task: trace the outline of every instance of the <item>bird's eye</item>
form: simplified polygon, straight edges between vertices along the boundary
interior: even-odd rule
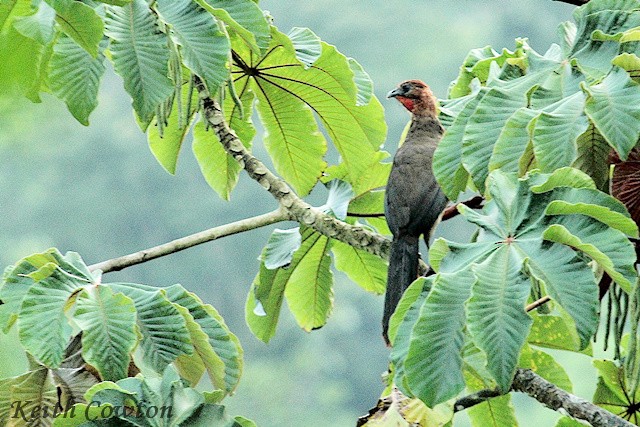
[[[409,85],[407,84],[403,84],[401,87],[402,90],[406,92],[407,92],[411,89]]]

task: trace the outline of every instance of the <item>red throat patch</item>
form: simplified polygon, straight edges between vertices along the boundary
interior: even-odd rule
[[[404,107],[411,112],[413,111],[415,104],[413,99],[408,98],[400,96],[399,95],[396,99],[403,104]]]

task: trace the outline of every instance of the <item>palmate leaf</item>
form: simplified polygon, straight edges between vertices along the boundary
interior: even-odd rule
[[[136,310],[131,299],[119,293],[115,293],[109,287],[98,285],[86,287],[77,298],[74,319],[83,332],[82,338],[83,358],[99,372],[102,379],[106,381],[115,381],[127,377],[127,373],[130,359],[129,355],[137,343],[137,332],[135,327],[136,317]]]
[[[110,49],[116,72],[123,78],[125,88],[133,100],[133,108],[143,122],[149,123],[155,112],[156,108],[172,94],[174,87],[168,76],[169,71],[168,67],[169,55],[166,35],[160,31],[155,17],[144,0],[135,0],[123,7],[108,7],[106,15],[106,34],[112,39]]]
[[[139,342],[145,366],[160,372],[173,363],[190,383],[197,384],[206,369],[211,380],[224,396],[234,391],[242,371],[242,349],[237,338],[230,331],[218,313],[180,285],[160,289],[152,286],[128,283],[98,284],[80,257],[73,252],[62,256],[56,249],[44,253],[31,255],[6,271],[0,295],[4,303],[0,305],[0,323],[7,330],[18,316],[20,343],[39,361],[51,368],[58,368],[55,374],[62,379],[75,377],[83,372],[72,372],[79,366],[85,364],[80,353],[70,355],[66,345],[72,332],[70,322],[82,329],[82,354],[87,362],[93,365],[104,378],[115,380],[126,376],[133,350]]]
[[[88,117],[98,104],[97,97],[101,78],[105,70],[105,58],[103,52],[107,44],[106,40],[102,41],[98,52],[95,58],[90,55],[69,37],[63,35],[59,37],[53,48],[53,54],[49,63],[48,84],[52,91],[59,99],[64,100],[71,114],[81,123],[85,126],[89,125]]]
[[[565,339],[574,348],[581,349],[586,347],[595,330],[597,322],[598,292],[595,276],[584,255],[590,257],[602,267],[616,273],[620,281],[629,280],[635,256],[632,246],[622,231],[637,236],[637,229],[619,201],[594,189],[595,185],[586,175],[574,169],[564,168],[550,174],[532,173],[520,180],[516,173],[492,172],[488,180],[487,189],[491,196],[482,213],[463,207],[458,208],[466,219],[480,227],[474,243],[460,244],[438,239],[430,249],[430,264],[439,273],[415,323],[401,323],[397,336],[408,336],[404,328],[410,328],[411,339],[394,348],[394,363],[400,366],[404,377],[396,380],[430,407],[456,395],[465,386],[461,378],[462,325],[466,324],[470,340],[487,355],[487,370],[500,388],[507,391],[532,322],[524,310],[533,279],[541,283],[552,299],[570,315],[577,331],[575,338]],[[566,226],[567,235],[584,243],[580,244],[554,238],[550,241],[554,227]],[[441,294],[446,295],[441,302],[451,309],[444,314],[441,304],[437,310],[425,308]],[[463,275],[454,281],[448,278],[452,275]],[[594,231],[598,231],[593,239],[587,236]]]
[[[300,195],[305,195],[309,193],[320,177],[327,165],[323,158],[327,150],[326,141],[318,130],[312,112],[305,103],[271,82],[260,79],[255,82],[254,90],[258,101],[256,105],[261,120],[267,132],[264,140],[265,146],[274,163],[275,168]]]
[[[313,115],[315,113],[340,154],[345,167],[345,173],[342,177],[353,185],[367,170],[385,138],[386,128],[380,103],[373,96],[366,105],[359,105],[358,95],[361,103],[365,76],[359,72],[354,73],[354,65],[331,45],[322,42],[322,53],[310,67],[299,61],[296,50],[290,39],[273,28],[270,48],[262,58],[255,58],[250,52],[238,50],[234,56],[234,72],[236,83],[246,78],[252,80],[252,88],[258,99],[258,109],[267,131],[267,146],[277,169],[299,192],[306,194],[318,179],[325,167],[323,157],[326,149]],[[354,83],[357,77],[359,84]]]

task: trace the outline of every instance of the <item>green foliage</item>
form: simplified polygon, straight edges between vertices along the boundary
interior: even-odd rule
[[[126,283],[105,284],[89,271],[77,254],[69,253],[63,256],[56,249],[28,256],[6,272],[0,295],[4,303],[0,308],[0,320],[5,331],[17,321],[21,343],[43,369],[47,368],[57,372],[64,367],[69,355],[67,343],[80,331],[81,337],[81,358],[96,369],[100,380],[117,381],[127,377],[133,363],[140,360],[132,352],[139,345],[143,366],[159,373],[163,372],[170,364],[174,364],[189,383],[195,386],[206,371],[212,384],[224,394],[230,394],[236,388],[242,369],[242,350],[238,341],[215,310],[179,285],[162,288]]]
[[[283,299],[286,297],[288,305],[300,327],[307,331],[324,326],[331,311],[333,299],[333,275],[330,269],[331,261],[329,254],[333,240],[308,227],[298,227],[288,230],[274,230],[262,254],[260,272],[254,280],[247,300],[246,311],[247,322],[253,333],[260,339],[267,342],[272,338],[275,332]],[[349,185],[343,182],[333,181],[329,185],[329,194],[327,202],[322,208],[326,212],[344,218],[352,193]],[[367,270],[368,264],[360,267]]]
[[[541,55],[519,38],[514,50],[475,49],[467,56],[441,107],[441,119],[447,130],[434,156],[434,172],[445,193],[454,201],[466,189],[478,190],[487,200],[482,213],[460,206],[463,219],[477,227],[477,234],[469,244],[437,239],[428,256],[436,275],[415,281],[407,291],[390,323],[391,353],[390,400],[383,400],[366,425],[447,425],[452,419],[451,401],[462,392],[496,388],[507,394],[517,366],[528,368],[567,391],[573,387],[562,367],[539,347],[590,353],[589,343],[599,322],[597,281],[604,272],[626,293],[637,295],[636,253],[628,237],[638,237],[638,228],[623,204],[608,194],[609,150],[626,161],[640,138],[639,36],[640,18],[636,0],[592,0],[574,13],[575,22],[560,25],[560,41]],[[360,65],[303,27],[282,34],[253,0],[130,0],[29,2],[17,0],[0,5],[0,61],[10,57],[0,74],[7,77],[7,91],[18,91],[37,103],[41,92],[49,92],[65,102],[73,117],[87,126],[108,59],[122,78],[141,129],[147,133],[150,150],[165,170],[174,175],[180,151],[201,106],[193,82],[202,81],[206,92],[222,106],[227,123],[248,149],[255,138],[254,108],[265,132],[264,145],[277,173],[301,196],[307,196],[321,180],[330,191],[321,211],[340,220],[389,234],[383,216],[384,187],[390,166],[380,148],[387,135],[382,106],[373,94],[373,81]],[[29,373],[1,381],[0,403],[19,398],[44,406],[55,404],[53,391],[60,390],[89,414],[99,414],[87,404],[97,398],[115,407],[144,402],[177,408],[166,424],[251,426],[250,420],[229,418],[218,401],[235,390],[242,371],[242,348],[216,310],[179,285],[163,288],[127,283],[103,284],[76,254],[52,250],[25,258],[7,270],[0,293],[0,323],[5,331],[17,324],[20,342],[32,357]],[[333,309],[332,253],[336,267],[369,292],[383,293],[386,274],[385,261],[303,225],[273,232],[262,253],[260,267],[246,301],[246,320],[253,334],[266,343],[275,335],[284,298],[298,326],[307,332],[324,326]],[[637,369],[625,372],[637,359],[637,309],[635,305],[632,349],[623,368],[611,361],[595,362],[601,376],[594,401],[612,411],[624,406],[626,418],[636,417]],[[239,180],[240,163],[226,152],[202,120],[195,125],[193,151],[205,180],[226,201]],[[472,425],[516,425],[515,413],[508,394],[487,401],[469,411]],[[55,425],[113,425],[134,419],[123,414],[120,419],[56,421]],[[553,299],[544,312],[528,313],[524,305],[544,295]],[[205,373],[216,390],[205,394],[193,390]],[[329,165],[334,147],[340,161]],[[15,54],[5,52],[12,45],[19,46]],[[140,363],[143,374],[131,378]],[[622,330],[617,319],[617,345]]]
[[[531,292],[531,281],[539,283],[572,318],[579,338],[578,350],[585,347],[596,329],[598,296],[595,276],[582,251],[625,286],[630,286],[634,276],[635,253],[622,230],[637,236],[637,228],[620,203],[611,197],[594,189],[594,184],[588,177],[574,169],[559,169],[553,174],[530,173],[525,179],[518,179],[515,173],[492,172],[487,185],[491,198],[481,214],[464,207],[458,208],[465,218],[479,226],[479,232],[475,242],[463,244],[437,240],[430,252],[431,263],[438,273],[431,291],[424,301],[417,320],[403,322],[397,333],[410,338],[394,344],[392,359],[404,367],[396,370],[395,382],[406,394],[418,396],[429,406],[446,401],[459,393],[465,385],[462,375],[462,354],[465,324],[469,339],[486,354],[488,371],[502,391],[507,392],[533,320],[525,313],[524,306]],[[588,243],[576,244],[583,239],[589,239]],[[561,228],[563,237],[555,235]]]
[[[454,201],[466,187],[468,176],[481,192],[485,192],[485,181],[490,171],[499,168],[505,171],[524,173],[534,167],[548,173],[559,167],[576,166],[592,176],[600,188],[604,188],[608,167],[602,160],[604,155],[597,152],[587,154],[596,142],[602,154],[604,141],[624,159],[636,144],[640,134],[640,88],[623,67],[638,53],[632,36],[603,38],[596,35],[631,31],[640,24],[640,19],[632,1],[611,2],[592,0],[587,6],[576,9],[574,16],[577,24],[567,23],[560,27],[561,46],[552,45],[544,55],[535,52],[525,40],[517,40],[516,50],[499,53],[489,47],[471,52],[449,92],[451,100],[445,101],[442,116],[448,130],[437,150],[434,160],[434,171],[446,194]],[[587,155],[599,156],[589,161]]]
[[[53,423],[53,427],[71,427],[80,426],[87,427],[99,425],[114,426],[129,424],[145,426],[157,426],[168,425],[188,427],[206,426],[235,427],[256,427],[252,422],[241,417],[232,418],[227,415],[225,407],[211,401],[194,389],[185,385],[176,371],[171,367],[167,367],[160,378],[143,379],[138,377],[122,379],[116,382],[103,382],[87,390],[83,400],[88,403],[77,404],[74,408],[74,417],[57,417]]]

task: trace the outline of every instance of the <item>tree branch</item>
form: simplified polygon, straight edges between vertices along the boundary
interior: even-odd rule
[[[528,369],[516,369],[511,391],[523,392],[553,410],[563,412],[574,418],[583,420],[595,427],[632,427],[632,424],[586,400],[564,391]],[[489,399],[501,395],[496,389],[487,389],[459,399],[454,403],[454,412],[458,412],[481,403]]]
[[[184,237],[164,244],[127,255],[105,261],[88,266],[90,271],[100,270],[104,273],[121,270],[125,268],[167,255],[178,252],[191,247],[227,236],[273,224],[279,222],[291,219],[286,210],[279,208],[271,212],[219,226]]]
[[[566,392],[539,376],[529,369],[518,369],[514,378],[512,386],[513,390],[527,394],[555,411],[562,409],[572,417],[578,419],[583,420],[595,427],[632,427],[632,424],[621,418],[586,400]]]
[[[472,394],[470,394],[461,398],[456,401],[453,408],[454,412],[459,412],[484,402],[491,398],[499,396],[503,394],[497,389],[484,389]]]
[[[459,205],[465,205],[472,209],[478,209],[482,207],[484,203],[484,198],[478,195],[468,200],[457,203],[446,208],[443,213],[441,220],[444,221],[452,218],[458,215],[459,213],[458,209],[457,209]]]
[[[360,226],[353,226],[330,216],[311,206],[296,195],[286,182],[276,176],[260,161],[249,152],[228,125],[219,105],[209,94],[201,79],[194,75],[194,80],[203,108],[203,116],[207,123],[214,131],[227,153],[234,157],[249,176],[271,193],[285,211],[289,214],[291,219],[311,228],[326,236],[343,242],[356,248],[365,250],[384,259],[388,259],[390,248],[390,241],[381,235],[371,232]]]

